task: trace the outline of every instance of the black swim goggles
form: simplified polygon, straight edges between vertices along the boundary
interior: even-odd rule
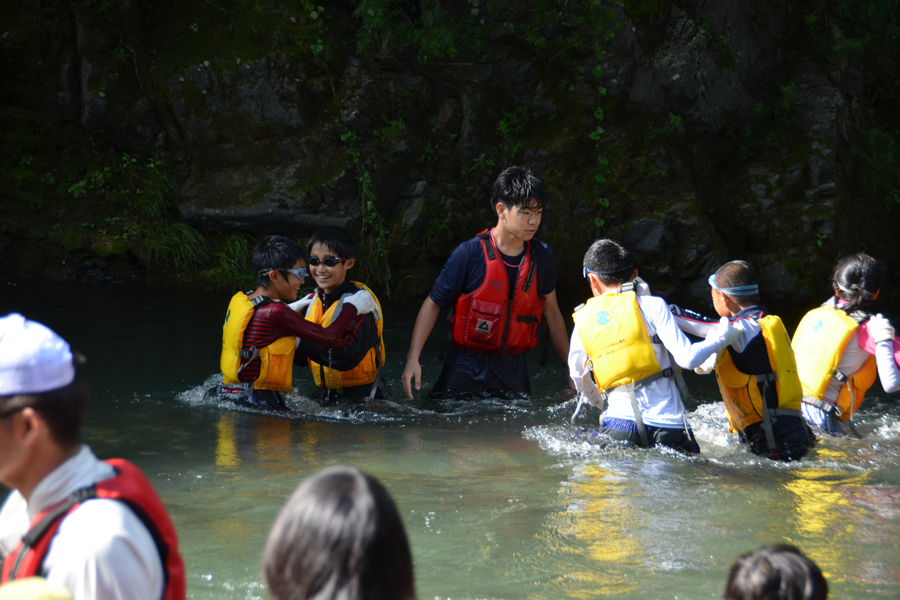
[[[344,259],[339,257],[327,256],[321,259],[315,256],[310,256],[307,262],[310,266],[315,267],[320,266],[318,265],[323,264],[327,267],[333,267],[344,261]]]

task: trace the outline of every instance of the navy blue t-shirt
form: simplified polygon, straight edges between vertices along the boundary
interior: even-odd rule
[[[483,282],[486,272],[486,267],[482,241],[476,237],[461,244],[454,250],[435,282],[430,297],[439,307],[446,310],[453,308],[458,297],[476,290]],[[446,365],[478,381],[487,381],[489,372],[509,385],[529,379],[526,354],[483,355],[470,352],[451,344],[446,357]],[[557,283],[557,274],[554,254],[548,245],[533,238],[529,243],[533,246],[536,265],[536,281],[538,294],[543,297],[554,291]],[[509,280],[514,281],[518,264],[529,249],[527,244],[525,250],[517,256],[511,257],[500,253],[500,257],[506,263]],[[511,292],[515,286],[509,285]]]

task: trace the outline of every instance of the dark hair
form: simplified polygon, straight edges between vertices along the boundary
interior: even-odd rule
[[[511,166],[501,172],[493,184],[491,196],[491,204],[492,210],[496,210],[496,204],[501,201],[508,210],[515,207],[539,209],[543,207],[544,191],[542,180],[529,169],[519,166]]]
[[[89,394],[87,387],[81,381],[75,380],[73,382],[61,388],[38,394],[24,394],[0,397],[0,415],[7,415],[26,408],[32,408],[47,425],[54,442],[63,448],[70,449],[80,445],[82,429],[88,404]]]
[[[341,227],[333,226],[326,226],[317,230],[309,240],[307,247],[307,253],[311,255],[314,244],[318,243],[324,245],[337,254],[337,256],[345,259],[356,258],[357,254],[357,245],[350,233]]]
[[[263,556],[263,575],[272,597],[278,600],[410,600],[415,598],[412,558],[403,524],[397,509],[387,490],[374,478],[352,467],[333,467],[321,471],[305,481],[296,489],[280,512],[269,534]]]
[[[630,280],[634,267],[634,258],[631,252],[619,243],[609,239],[601,239],[594,242],[587,251],[584,257],[583,266],[589,270],[597,274],[604,285],[611,286],[624,283]]]
[[[723,600],[826,600],[828,593],[828,584],[818,566],[810,560],[795,546],[782,544],[763,547],[755,551],[740,556],[732,566],[722,594]]]
[[[878,261],[872,257],[862,253],[858,253],[841,259],[835,268],[832,278],[832,285],[835,291],[840,291],[841,297],[847,303],[841,308],[848,313],[861,309],[868,310],[873,300],[872,296],[881,288],[883,281],[883,271]]]
[[[286,237],[275,235],[270,235],[262,238],[253,249],[251,257],[251,268],[256,276],[258,285],[266,288],[270,282],[269,271],[273,270],[282,271],[284,276],[287,269],[292,269],[299,259],[306,259],[306,253],[300,244]]]
[[[717,287],[724,289],[727,288],[758,285],[758,279],[754,269],[748,262],[741,260],[735,260],[724,264],[716,271],[714,280]],[[723,292],[730,297],[741,307],[750,306],[759,303],[759,292],[746,295],[740,295]]]

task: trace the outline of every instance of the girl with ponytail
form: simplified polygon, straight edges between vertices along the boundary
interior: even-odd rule
[[[879,295],[883,280],[883,270],[873,257],[860,253],[840,259],[831,281],[836,294],[819,307],[806,314],[799,325],[792,341],[804,394],[802,408],[804,419],[811,425],[835,436],[852,435],[859,437],[851,418],[858,409],[868,388],[879,378],[886,392],[900,391],[900,341],[894,339],[894,328],[882,314],[871,315],[869,311],[873,302]]]

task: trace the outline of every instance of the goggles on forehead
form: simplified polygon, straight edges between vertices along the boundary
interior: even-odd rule
[[[716,285],[715,280],[715,274],[711,274],[708,280],[709,285],[713,288],[727,295],[736,296],[753,296],[758,294],[758,284],[750,285],[729,287],[721,288]]]

